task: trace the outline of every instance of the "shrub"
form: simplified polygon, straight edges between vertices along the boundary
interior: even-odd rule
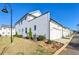
[[[29,29],[29,34],[28,32],[29,36],[29,39],[32,39],[32,31],[30,27]]]
[[[21,38],[22,38],[22,35],[18,35],[17,31],[16,34],[14,36]]]
[[[37,41],[41,41],[45,39],[45,36],[41,35],[40,35],[37,37]]]
[[[18,35],[17,37],[22,38],[22,35]]]
[[[16,34],[13,36],[18,36],[18,35],[17,31]]]
[[[24,38],[29,39],[29,37],[27,36]]]
[[[1,38],[1,34],[0,36]]]

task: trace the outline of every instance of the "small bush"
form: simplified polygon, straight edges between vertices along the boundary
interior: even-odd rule
[[[41,41],[45,39],[45,36],[40,35],[37,37],[37,41]]]
[[[1,34],[0,36],[1,38]]]
[[[16,34],[12,36],[22,38],[22,35],[19,35],[16,31]]]
[[[28,35],[27,37],[24,38],[29,39]]]
[[[18,35],[17,37],[22,38],[22,35]]]
[[[16,31],[16,34],[13,36],[16,36],[17,38],[18,34]]]
[[[29,39],[32,39],[32,31],[30,27],[29,29],[29,34],[28,32],[29,36]]]
[[[24,37],[27,39],[29,39],[29,36]],[[32,36],[30,39],[32,39],[33,40]]]

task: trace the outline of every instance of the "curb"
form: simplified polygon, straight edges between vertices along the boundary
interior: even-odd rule
[[[53,55],[57,55],[64,50],[65,47],[69,44],[72,39],[74,35],[73,34],[70,38],[70,41],[62,47],[56,51]]]

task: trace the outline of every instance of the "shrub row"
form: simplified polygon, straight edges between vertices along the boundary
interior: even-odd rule
[[[22,35],[13,35],[16,37],[22,38]]]
[[[45,36],[40,35],[37,37],[37,41],[41,41],[45,39],[46,39]]]
[[[44,37],[46,36],[40,35],[37,37],[36,36],[37,41],[41,41],[47,38]],[[27,37],[24,38],[29,39],[28,35]],[[36,38],[31,37],[32,40]]]

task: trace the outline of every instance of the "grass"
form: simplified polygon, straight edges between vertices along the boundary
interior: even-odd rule
[[[5,38],[7,37],[0,37],[0,54],[1,54],[5,47],[9,45],[10,43],[10,39],[9,41],[10,37]]]
[[[43,55],[41,54],[45,54],[45,48],[40,45],[39,44],[36,50],[36,54]]]
[[[32,40],[21,38],[15,37],[14,36],[13,41],[12,45],[11,42],[10,37],[0,37],[0,54],[9,55],[34,55],[32,54],[37,55],[47,55],[45,54],[49,55],[47,54],[53,54],[54,51],[56,51],[56,49],[51,49],[49,43],[47,46],[43,46],[46,45],[43,41],[39,42],[41,41],[38,42],[37,40],[37,42]],[[52,53],[52,51],[53,51],[53,52]]]
[[[16,37],[13,38],[13,43],[11,45],[10,38],[11,37],[0,37],[0,54],[1,54],[3,50],[7,50],[4,52],[3,54],[13,55],[22,54],[22,55],[25,54],[30,54],[34,52],[35,49],[36,51],[36,46],[38,45],[34,44],[36,43],[30,40],[25,39]],[[7,49],[8,50],[5,49],[3,48],[8,47]]]

